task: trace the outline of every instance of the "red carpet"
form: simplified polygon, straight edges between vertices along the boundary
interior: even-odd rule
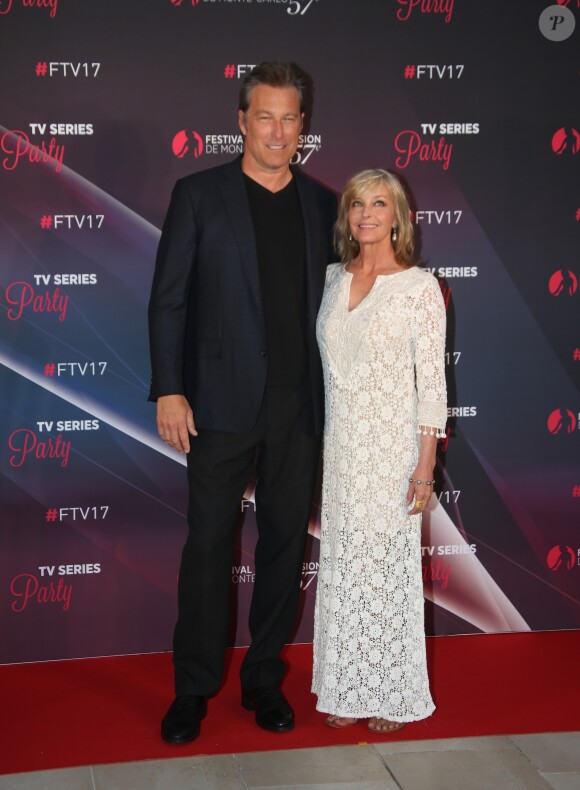
[[[316,712],[310,686],[311,646],[289,646],[286,657],[291,668],[284,689],[295,707],[298,726],[289,734],[269,734],[254,726],[253,715],[240,707],[237,671],[244,651],[231,651],[226,684],[210,705],[200,738],[187,746],[171,747],[161,742],[158,725],[172,697],[172,671],[170,654],[143,655],[0,667],[3,731],[1,740],[0,774],[71,766],[184,756],[324,746],[385,740],[385,736],[373,736],[362,723],[343,732],[323,726],[323,715]],[[431,685],[438,709],[430,719],[409,725],[388,738],[402,740],[580,730],[580,631],[527,634],[485,635],[427,639]]]

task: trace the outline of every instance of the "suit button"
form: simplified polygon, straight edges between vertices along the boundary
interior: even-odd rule
[[[267,354],[266,350],[260,350],[260,356],[262,357],[266,357],[267,355]]]

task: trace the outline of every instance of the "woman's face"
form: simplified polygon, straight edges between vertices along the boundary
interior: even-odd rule
[[[392,226],[396,224],[394,205],[388,189],[383,183],[362,194],[353,196],[348,212],[348,220],[351,234],[360,244],[373,243],[378,243],[386,239],[390,242]]]

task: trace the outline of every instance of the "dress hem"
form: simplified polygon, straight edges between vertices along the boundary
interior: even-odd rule
[[[364,713],[348,711],[346,709],[330,710],[325,706],[324,707],[318,702],[315,707],[317,711],[327,714],[347,718],[352,718],[363,719],[375,717],[379,718],[383,718],[389,721],[404,723],[410,723],[423,720],[429,717],[435,712],[436,708],[434,704],[427,712],[420,714],[412,715],[410,714],[404,717],[400,715],[390,715],[379,712]]]

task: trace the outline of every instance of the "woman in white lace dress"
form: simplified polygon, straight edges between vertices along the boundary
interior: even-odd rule
[[[446,394],[444,373],[445,309],[439,285],[431,274],[415,265],[410,207],[398,178],[383,170],[368,170],[355,175],[344,187],[335,234],[342,262],[329,266],[317,329],[325,379],[326,405],[319,575],[315,614],[313,692],[318,696],[317,709],[328,713],[327,725],[341,728],[367,718],[370,731],[389,732],[433,713],[426,666],[421,555],[421,515],[432,495],[437,437],[443,435],[446,419]]]

